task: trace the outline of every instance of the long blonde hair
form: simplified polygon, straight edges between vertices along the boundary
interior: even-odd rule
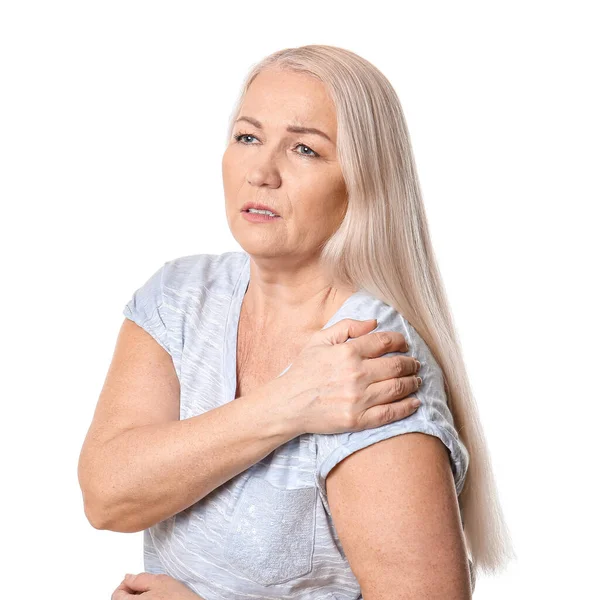
[[[228,141],[248,88],[256,76],[267,67],[287,69],[316,77],[324,83],[335,104],[337,116],[337,152],[348,194],[347,212],[340,227],[322,248],[321,260],[328,274],[356,289],[362,288],[393,307],[411,324],[425,341],[443,371],[448,404],[457,430],[469,453],[469,468],[459,498],[467,549],[471,557],[475,576],[481,571],[492,573],[505,567],[509,560],[516,557],[500,504],[489,453],[478,411],[470,386],[458,338],[431,242],[415,163],[406,122],[399,100],[390,82],[374,65],[352,52],[338,47],[323,45],[307,45],[299,47],[283,49],[268,56],[251,68],[245,79],[229,123]]]

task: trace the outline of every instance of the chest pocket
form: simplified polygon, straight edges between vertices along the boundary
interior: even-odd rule
[[[252,581],[265,585],[282,583],[309,573],[312,568],[312,557],[314,545],[317,489],[313,486],[291,489],[284,489],[275,486],[262,477],[253,475],[248,480],[236,505],[225,542],[224,557],[233,568]]]

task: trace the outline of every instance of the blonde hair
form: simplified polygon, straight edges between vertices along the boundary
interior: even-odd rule
[[[459,342],[431,241],[409,134],[400,102],[390,82],[374,65],[352,52],[338,47],[323,45],[307,45],[274,52],[252,67],[246,77],[230,121],[228,141],[248,88],[258,74],[267,67],[286,69],[316,77],[324,83],[335,105],[337,120],[337,152],[348,194],[348,208],[340,227],[322,248],[321,260],[328,273],[351,287],[364,289],[396,309],[416,330],[425,341],[443,371],[448,404],[458,433],[469,453],[468,472],[458,500],[462,516],[467,549],[473,563],[474,576],[481,571],[491,573],[504,568],[509,560],[516,557],[500,504],[489,453],[478,411],[470,386]]]

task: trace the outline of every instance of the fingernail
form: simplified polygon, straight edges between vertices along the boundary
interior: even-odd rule
[[[418,387],[420,387],[422,384],[422,378],[418,376],[417,379],[418,383]]]
[[[133,580],[135,576],[132,574],[126,574],[125,576],[125,580],[131,581]]]
[[[411,406],[414,408],[416,408],[420,406],[421,405],[421,401],[417,398],[414,398],[411,403]]]

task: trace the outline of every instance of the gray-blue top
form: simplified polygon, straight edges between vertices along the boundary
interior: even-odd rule
[[[360,586],[351,570],[332,521],[324,483],[330,470],[351,453],[390,437],[409,432],[421,432],[440,438],[448,449],[457,494],[462,490],[469,462],[469,453],[457,434],[446,401],[441,370],[424,341],[413,328],[395,309],[361,289],[348,298],[324,328],[344,318],[379,320],[376,330],[400,331],[411,346],[409,353],[420,361],[423,384],[416,393],[423,403],[416,412],[400,421],[357,432],[334,434],[305,434],[292,439],[191,506],[144,531],[144,571],[168,574],[184,583],[206,600],[298,599],[303,600],[354,600],[362,598]],[[179,257],[164,264],[133,295],[122,314],[142,327],[171,355],[180,384],[180,419],[187,419],[235,400],[237,330],[241,304],[250,279],[250,256],[242,251]]]

